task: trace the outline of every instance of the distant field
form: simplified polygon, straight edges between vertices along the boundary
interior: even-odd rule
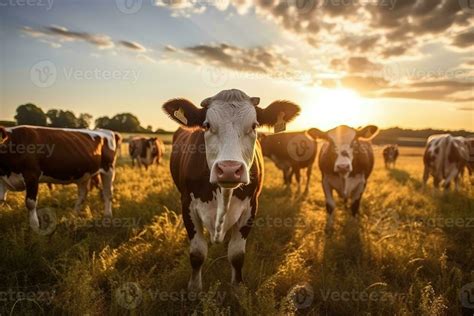
[[[80,217],[72,213],[77,191],[74,186],[56,186],[53,192],[41,185],[40,208],[48,207],[54,232],[48,235],[49,231],[33,232],[28,227],[23,193],[9,194],[8,205],[0,208],[0,294],[0,315],[35,314],[107,315],[126,314],[139,315],[194,314],[286,315],[290,314],[317,315],[459,315],[462,307],[459,295],[461,288],[474,280],[474,191],[466,179],[460,192],[441,193],[421,187],[423,149],[402,147],[397,169],[388,171],[383,168],[381,148],[376,146],[376,166],[363,199],[360,217],[354,220],[339,202],[335,220],[335,231],[329,236],[324,233],[326,218],[320,173],[316,165],[309,195],[302,199],[294,188],[291,193],[284,190],[280,173],[271,162],[266,161],[264,187],[255,226],[249,236],[244,267],[245,286],[234,288],[229,285],[230,269],[226,256],[226,244],[212,245],[203,270],[204,293],[198,299],[185,291],[190,271],[187,240],[180,216],[179,196],[171,180],[168,168],[169,146],[163,165],[153,167],[148,172],[131,168],[126,150],[120,159],[115,184],[114,212],[116,220],[112,223],[102,220],[102,204],[97,190],[90,193],[84,215]]]

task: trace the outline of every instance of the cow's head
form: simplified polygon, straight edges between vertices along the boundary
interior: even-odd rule
[[[347,176],[352,170],[352,162],[355,155],[359,149],[359,139],[370,140],[378,133],[378,127],[371,125],[358,129],[354,129],[345,125],[341,125],[326,132],[323,132],[315,128],[310,129],[308,132],[313,138],[321,138],[327,140],[329,144],[327,153],[328,155],[327,159],[332,162],[334,160],[333,171],[343,176]]]
[[[158,141],[156,137],[152,137],[154,138],[148,138],[147,141],[147,147],[150,148],[151,152],[152,155],[155,156],[159,154],[159,152]]]
[[[193,103],[184,99],[174,99],[167,102],[162,106],[165,112],[174,120],[186,127],[203,129],[204,134],[207,163],[210,169],[210,182],[215,183],[224,188],[233,188],[250,182],[249,171],[253,161],[258,127],[262,125],[273,126],[280,120],[288,122],[297,116],[300,110],[296,104],[286,101],[275,101],[264,109],[258,107],[260,99],[256,97],[249,97],[240,90],[233,89],[222,91],[213,97],[207,98],[201,102],[201,108],[196,107]]]

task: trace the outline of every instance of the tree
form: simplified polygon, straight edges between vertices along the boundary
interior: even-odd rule
[[[140,122],[136,116],[130,113],[123,113],[113,116],[115,117],[110,118],[106,116],[104,117],[99,117],[95,122],[96,128],[102,128],[120,132],[143,132],[145,129],[141,127]]]
[[[79,128],[89,128],[91,122],[93,117],[89,114],[87,113],[83,113],[79,115],[78,122]]]
[[[41,108],[31,103],[26,103],[28,104],[20,105],[16,110],[16,114],[14,118],[17,122],[18,125],[24,125],[47,126],[47,117]]]

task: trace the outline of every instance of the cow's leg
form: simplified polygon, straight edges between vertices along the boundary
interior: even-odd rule
[[[455,168],[452,168],[448,174],[448,175],[445,180],[443,186],[444,184],[444,190],[449,190],[451,182],[454,179],[458,176],[459,171],[457,167],[453,167]]]
[[[242,271],[244,262],[246,242],[249,234],[252,227],[258,204],[257,198],[253,197],[250,202],[250,208],[243,211],[241,218],[232,228],[231,236],[228,247],[228,259],[232,267],[232,273],[231,284],[238,284],[243,282]],[[242,222],[243,219],[246,222]]]
[[[326,178],[326,177],[323,176],[322,182],[326,203],[326,208],[328,216],[327,217],[326,227],[326,231],[328,231],[332,228],[334,219],[334,217],[335,201],[334,201],[332,189]]]
[[[0,202],[4,202],[6,203],[7,196],[8,190],[6,186],[0,178]]]
[[[238,222],[233,226],[231,234],[231,238],[228,245],[228,259],[232,267],[232,274],[231,283],[234,284],[243,283],[242,272],[246,243],[246,239],[242,235],[239,229]]]
[[[111,167],[108,171],[101,173],[101,177],[103,189],[103,196],[104,204],[105,208],[104,215],[108,217],[112,217],[112,209],[113,187],[113,183],[115,174],[115,170]]]
[[[26,190],[25,205],[29,212],[29,219],[30,227],[35,229],[39,229],[39,220],[37,214],[37,199],[39,183],[39,176],[32,174],[23,174]]]
[[[91,180],[87,181],[84,181],[77,184],[78,190],[78,198],[75,205],[75,212],[79,214],[80,213],[84,202],[87,196],[89,189],[89,184]]]
[[[310,164],[307,168],[306,174],[307,176],[306,186],[305,189],[305,193],[308,193],[309,189],[310,181],[312,173],[313,164]]]
[[[429,179],[429,168],[425,163],[424,167],[423,178],[423,187],[426,187],[428,179]]]
[[[297,183],[297,190],[300,191],[301,180],[301,176],[300,169],[293,169],[294,171],[292,172],[294,172]]]
[[[207,255],[208,247],[203,231],[202,222],[195,212],[191,213],[189,206],[190,202],[189,200],[182,200],[182,212],[183,220],[190,242],[190,250],[189,255],[192,268],[192,273],[188,285],[188,289],[191,291],[200,292],[202,289],[202,277],[201,273],[203,264]]]
[[[360,182],[357,186],[353,192],[351,199],[352,200],[351,207],[352,215],[355,216],[358,214],[360,205],[361,198],[363,193],[365,189],[365,182]]]

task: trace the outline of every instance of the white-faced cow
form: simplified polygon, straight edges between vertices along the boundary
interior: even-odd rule
[[[307,177],[306,182],[305,192],[308,192],[313,164],[315,160],[317,151],[317,142],[305,132],[302,132],[295,132],[281,133],[269,135],[259,135],[259,139],[261,144],[263,155],[271,159],[275,164],[283,173],[283,181],[287,186],[291,185],[292,176],[295,175],[298,185],[298,190],[300,187],[300,170],[306,168]]]
[[[361,198],[366,187],[367,181],[372,171],[374,164],[374,156],[372,147],[369,141],[377,134],[378,130],[377,126],[369,125],[360,129],[356,129],[343,125],[325,132],[315,129],[310,129],[308,133],[314,137],[318,137],[326,140],[320,151],[319,160],[319,165],[322,175],[322,184],[326,202],[326,208],[328,213],[327,230],[332,227],[335,206],[335,202],[333,196],[333,189],[346,203],[349,199],[351,203],[350,207],[353,216],[357,215],[360,205]]]
[[[172,177],[181,195],[183,221],[190,241],[190,260],[193,271],[189,283],[189,289],[193,291],[202,289],[201,268],[206,257],[208,247],[203,232],[203,228],[209,230],[211,242],[222,242],[229,231],[231,235],[228,247],[228,258],[232,267],[232,283],[241,283],[246,241],[257,209],[257,200],[262,187],[263,165],[260,146],[257,141],[257,127],[261,125],[274,126],[281,118],[288,122],[299,113],[299,106],[287,101],[275,101],[264,109],[258,107],[259,97],[249,97],[240,90],[233,89],[222,91],[216,95],[202,101],[200,109],[186,99],[174,99],[164,103],[163,108],[170,117],[182,125],[174,134],[170,165]]]
[[[464,137],[454,137],[449,134],[440,134],[438,135],[433,135],[428,138],[423,159],[424,165],[423,184],[426,185],[430,175],[432,175],[435,188],[439,188],[441,181],[445,190],[449,189],[451,181],[454,181],[456,190],[458,189],[460,174],[463,169],[469,166],[469,146]]]
[[[135,160],[136,160],[139,168],[143,164],[146,170],[147,168],[154,163],[160,164],[161,160],[164,153],[164,144],[158,138],[154,137],[150,138],[138,137],[134,137],[129,140],[129,153],[132,160],[132,166],[135,166]]]
[[[100,173],[103,186],[103,195],[105,206],[105,216],[112,216],[112,202],[113,182],[115,173],[116,145],[117,134],[107,130],[96,131],[72,129],[64,129],[28,126],[19,126],[8,128],[0,128],[2,139],[0,146],[0,199],[5,200],[7,191],[26,191],[25,203],[29,213],[30,226],[37,229],[39,225],[37,213],[37,199],[39,183],[47,183],[64,184],[75,183],[78,187],[78,199],[75,206],[76,211],[80,211],[81,207],[85,200],[89,189],[88,185],[91,178]]]
[[[399,153],[398,145],[388,145],[384,148],[383,153],[383,155],[385,166],[387,169],[391,167],[395,168],[397,157],[398,159]]]

